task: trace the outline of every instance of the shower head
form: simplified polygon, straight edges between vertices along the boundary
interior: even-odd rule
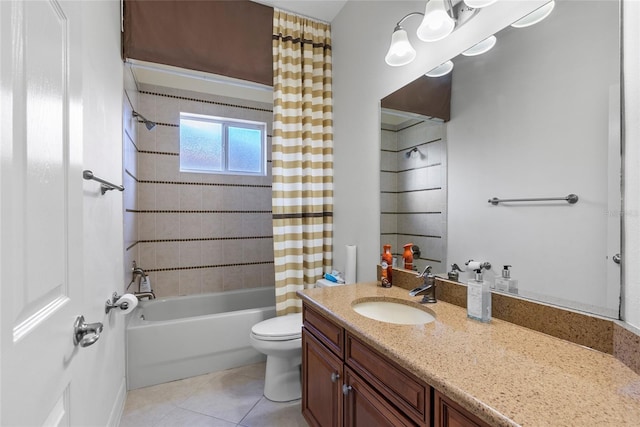
[[[417,156],[419,156],[419,151],[417,147],[413,147],[413,148],[405,153],[405,157],[408,158],[413,158]],[[414,157],[413,153],[417,153],[417,155],[415,156]]]
[[[148,130],[152,130],[156,125],[156,123],[147,119],[143,116],[135,111],[133,111],[132,114],[133,117],[138,117],[139,121],[143,122]]]

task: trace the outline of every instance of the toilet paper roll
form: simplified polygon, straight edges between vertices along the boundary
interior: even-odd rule
[[[132,294],[128,294],[128,293],[123,295],[117,300],[116,305],[120,307],[120,310],[118,310],[120,313],[125,314],[131,312],[138,304],[138,299]],[[123,310],[122,304],[126,302],[127,304],[127,308]]]
[[[477,270],[481,268],[481,262],[474,261],[470,261],[467,265],[468,270]]]
[[[346,245],[346,253],[345,276],[345,284],[352,284],[356,282],[356,245]]]

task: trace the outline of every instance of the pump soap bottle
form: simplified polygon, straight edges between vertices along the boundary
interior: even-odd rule
[[[387,244],[383,246],[383,250],[381,266],[381,286],[387,288],[392,287],[392,272],[393,256],[391,252],[391,245]]]
[[[504,265],[502,272],[502,277],[496,278],[495,285],[497,291],[503,292],[507,292],[517,294],[518,292],[518,281],[510,277],[510,269],[511,265]]]
[[[484,322],[490,322],[491,318],[491,300],[490,283],[483,279],[482,268],[475,270],[475,278],[467,282],[467,307],[468,317],[477,320]]]

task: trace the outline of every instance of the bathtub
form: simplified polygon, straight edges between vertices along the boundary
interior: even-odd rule
[[[253,349],[249,341],[251,327],[258,322],[275,316],[275,293],[273,288],[256,288],[143,301],[132,311],[126,328],[127,386],[129,390],[259,362],[265,360],[265,356]]]

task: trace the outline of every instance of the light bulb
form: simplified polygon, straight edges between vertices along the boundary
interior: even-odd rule
[[[463,52],[462,51],[462,55],[467,56],[475,56],[480,55],[487,52],[492,49],[495,45],[497,40],[495,36],[493,35],[480,42]]]
[[[455,22],[448,14],[443,0],[429,0],[426,5],[423,21],[422,22],[417,30],[418,38],[423,41],[430,42],[441,40],[448,36],[453,30],[455,26]]]
[[[416,52],[410,43],[406,32],[402,27],[397,26],[392,35],[392,40],[388,51],[385,57],[385,62],[391,66],[403,66],[413,61],[416,56]]]
[[[448,74],[452,71],[454,66],[453,62],[450,60],[434,68],[425,74],[428,77],[440,77]]]
[[[538,23],[547,17],[551,13],[555,6],[555,2],[556,1],[552,0],[519,20],[510,25],[515,28],[524,28]]]
[[[486,7],[496,2],[498,0],[464,0],[464,2],[468,7],[473,8],[481,8]]]

